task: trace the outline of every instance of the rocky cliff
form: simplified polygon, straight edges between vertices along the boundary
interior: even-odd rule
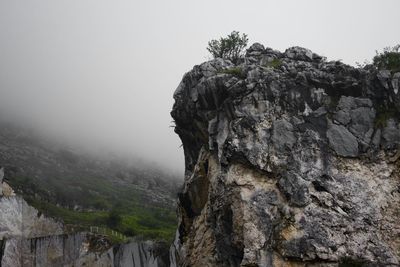
[[[81,267],[85,266],[94,267],[163,267],[176,266],[170,263],[168,249],[152,241],[133,241],[104,249],[97,250],[91,246],[97,241],[105,241],[91,234],[81,232],[81,233],[57,235],[46,236],[31,238],[12,238],[4,240],[2,245],[1,266],[8,267]]]
[[[182,140],[185,156],[185,186],[179,197],[179,227],[174,246],[179,264],[183,266],[399,266],[400,256],[400,96],[399,90],[400,73],[393,73],[389,70],[378,70],[371,66],[362,69],[349,66],[338,61],[330,61],[304,48],[294,47],[281,52],[254,43],[237,65],[219,58],[196,66],[185,75],[174,95],[175,103],[171,113],[176,123],[175,131]]]

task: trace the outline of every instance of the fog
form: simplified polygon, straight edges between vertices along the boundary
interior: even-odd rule
[[[247,33],[251,43],[256,41],[273,48],[283,51],[290,46],[299,45],[332,59],[341,59],[346,63],[351,64],[373,58],[376,50],[399,43],[400,1],[396,0],[310,1],[264,1],[205,0],[201,1],[179,0],[116,1],[104,0],[0,0],[0,116],[31,126],[45,133],[76,144],[91,147],[100,147],[117,153],[134,155],[174,170],[183,171],[183,154],[178,136],[174,133],[169,113],[173,104],[172,96],[183,75],[194,66],[210,58],[206,50],[207,42],[236,30]]]

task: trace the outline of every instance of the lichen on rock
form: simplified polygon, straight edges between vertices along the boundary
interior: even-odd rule
[[[340,266],[347,262],[358,262],[368,266],[398,266],[400,259],[400,212],[400,169],[400,127],[400,100],[398,92],[398,75],[370,68],[360,69],[335,61],[329,61],[307,49],[297,47],[289,48],[283,53],[255,43],[236,64],[224,59],[215,59],[196,66],[184,76],[174,95],[175,103],[171,114],[176,124],[175,131],[182,140],[185,156],[185,185],[179,197],[179,229],[174,248],[179,266]],[[228,69],[240,70],[241,75],[236,75]]]

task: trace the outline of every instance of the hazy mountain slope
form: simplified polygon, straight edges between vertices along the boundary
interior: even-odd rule
[[[179,186],[179,179],[159,169],[139,166],[130,166],[126,163],[80,154],[35,137],[27,130],[7,124],[2,124],[0,128],[0,165],[5,166],[8,183],[31,204],[43,211],[51,215],[63,218],[68,223],[84,223],[89,224],[96,223],[105,224],[110,209],[114,209],[124,217],[119,228],[132,234],[137,233],[147,234],[145,230],[160,229],[168,228],[171,233],[175,230],[175,203],[174,199]]]

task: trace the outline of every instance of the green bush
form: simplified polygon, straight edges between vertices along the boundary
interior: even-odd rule
[[[222,58],[230,60],[236,64],[237,61],[244,52],[245,47],[247,46],[248,40],[247,35],[245,34],[240,35],[238,31],[234,31],[225,38],[222,37],[218,40],[212,40],[208,42],[207,50],[211,53],[214,58]]]
[[[376,55],[373,59],[373,64],[376,68],[380,70],[384,69],[389,70],[393,72],[399,72],[400,70],[400,45],[396,45],[398,46],[391,47],[387,47],[383,49],[383,52],[379,53],[377,50]]]
[[[119,212],[115,209],[112,209],[109,214],[108,218],[107,219],[107,226],[111,228],[111,229],[115,229],[119,227],[122,221],[122,217]]]

